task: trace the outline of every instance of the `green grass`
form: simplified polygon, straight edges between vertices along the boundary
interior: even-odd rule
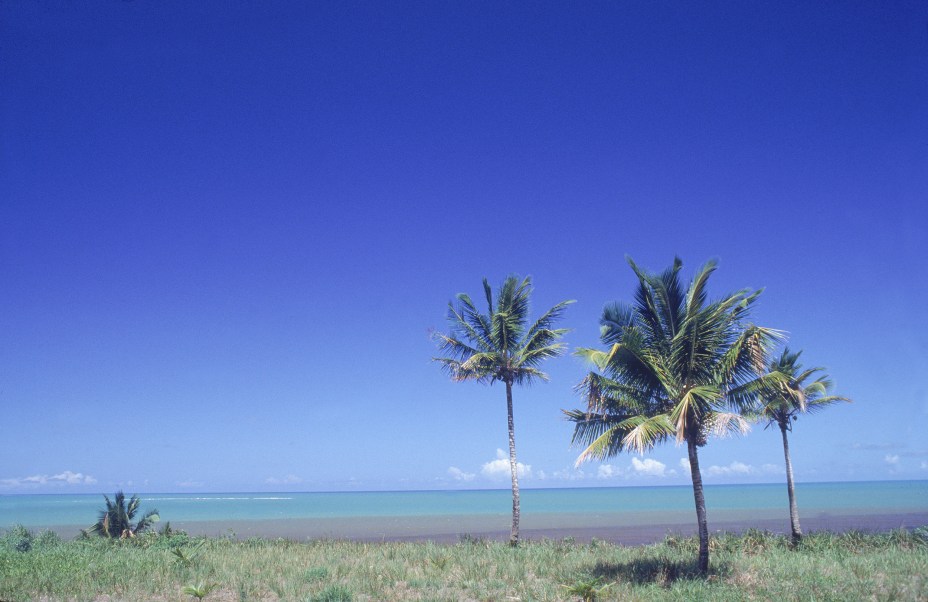
[[[50,600],[194,600],[190,586],[216,584],[203,600],[259,600],[334,601],[403,600],[442,601],[580,600],[585,593],[603,601],[694,600],[928,600],[928,531],[923,529],[873,535],[854,532],[841,534],[815,533],[807,535],[799,549],[790,549],[787,538],[753,530],[740,536],[720,535],[711,539],[712,564],[709,579],[697,578],[694,563],[698,544],[694,538],[667,537],[663,542],[651,546],[621,547],[595,540],[587,545],[567,540],[528,541],[516,549],[505,543],[465,537],[458,544],[329,541],[244,540],[190,538],[183,534],[142,536],[130,541],[96,539],[64,541],[47,532],[34,534],[17,527],[0,534],[0,601]]]

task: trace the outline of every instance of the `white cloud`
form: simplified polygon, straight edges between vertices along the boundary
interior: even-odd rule
[[[64,472],[50,477],[49,480],[55,482],[63,482],[69,484],[94,484],[98,481],[94,477],[80,473],[75,473],[71,471],[64,471]]]
[[[281,478],[270,477],[265,480],[265,483],[275,485],[289,485],[302,483],[303,479],[301,477],[291,474],[289,474]]]
[[[718,476],[741,475],[752,474],[755,470],[753,466],[737,461],[732,461],[729,465],[723,466],[713,465],[708,468],[706,472],[708,476]]]
[[[856,442],[851,445],[851,449],[866,451],[881,451],[897,449],[900,447],[898,443],[864,443]]]
[[[899,459],[900,459],[899,455],[889,454],[884,456],[884,461],[891,466],[895,466],[899,464]]]
[[[189,479],[182,481],[174,483],[177,487],[186,488],[195,488],[202,487],[205,482]]]
[[[672,469],[668,471],[665,464],[656,460],[649,458],[643,460],[633,457],[631,461],[632,470],[637,474],[649,476],[663,477],[677,474]]]
[[[684,473],[688,475],[691,474],[691,470],[690,465],[688,458],[680,458],[679,462],[679,466],[683,469]]]
[[[597,474],[597,478],[602,479],[606,479],[621,476],[624,472],[622,468],[608,464],[603,464],[598,467]]]
[[[460,481],[471,481],[477,476],[473,473],[467,473],[456,467],[452,466],[447,469],[447,474],[455,480]]]
[[[91,485],[97,483],[97,479],[92,476],[68,470],[54,475],[34,475],[25,477],[0,479],[0,485],[8,487],[14,487],[51,485],[55,486],[66,485]]]
[[[781,474],[785,473],[785,468],[782,466],[774,464],[766,463],[761,466],[761,472],[769,474]]]
[[[501,449],[497,449],[497,458],[482,465],[481,472],[486,477],[497,479],[510,476],[511,472],[510,463],[507,454]],[[526,465],[517,461],[517,474],[519,478],[530,478],[532,475],[531,465]]]
[[[555,471],[552,475],[548,476],[553,479],[570,481],[577,480],[584,480],[587,475],[582,469],[572,468],[574,469],[564,469]]]

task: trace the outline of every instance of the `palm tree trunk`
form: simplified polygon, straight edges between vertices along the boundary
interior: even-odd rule
[[[506,382],[508,421],[509,449],[512,485],[512,523],[510,541],[510,546],[518,546],[519,540],[520,503],[515,443],[514,434],[513,406],[512,395],[512,387],[511,382]]]
[[[708,576],[709,560],[709,544],[707,519],[703,487],[697,452],[697,445],[695,440],[687,437],[687,442],[691,476],[693,486],[698,526],[699,543],[698,570],[702,576]]]
[[[782,434],[785,459],[786,473],[789,503],[791,528],[792,532],[792,543],[794,546],[799,544],[802,537],[802,533],[799,520],[798,507],[796,500],[794,486],[793,473],[790,456],[786,425],[780,424],[780,429]]]

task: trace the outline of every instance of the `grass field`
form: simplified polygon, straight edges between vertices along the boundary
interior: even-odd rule
[[[567,540],[528,541],[519,547],[465,536],[456,544],[382,542],[376,543],[323,540],[300,543],[283,540],[244,540],[191,538],[182,533],[142,536],[130,541],[97,539],[62,541],[49,532],[34,534],[16,526],[0,535],[0,600],[140,600],[259,600],[334,601],[399,600],[445,601],[588,600],[928,600],[928,529],[880,534],[809,534],[799,549],[791,550],[785,537],[758,532],[713,537],[711,575],[707,580],[696,577],[694,567],[696,539],[667,537],[661,544],[626,548],[595,540],[586,545]]]

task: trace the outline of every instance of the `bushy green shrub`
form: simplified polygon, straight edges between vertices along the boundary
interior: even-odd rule
[[[9,530],[4,532],[0,538],[0,544],[4,549],[21,552],[27,552],[31,550],[33,545],[34,535],[27,528],[20,524],[12,526]]]
[[[912,533],[914,537],[922,543],[922,545],[928,545],[928,526],[922,526],[914,529]]]
[[[33,537],[33,546],[38,549],[48,549],[57,546],[61,543],[61,538],[56,532],[49,530],[43,530]]]
[[[351,592],[347,587],[340,585],[332,585],[327,587],[319,593],[309,599],[309,602],[352,602],[353,596]]]

